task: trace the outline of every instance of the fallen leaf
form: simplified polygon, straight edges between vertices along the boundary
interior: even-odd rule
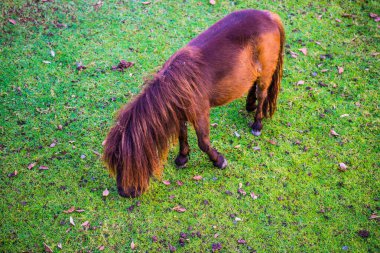
[[[17,22],[13,19],[9,19],[8,21],[14,25],[16,25]]]
[[[52,250],[47,244],[43,243],[45,251],[45,252],[50,253],[54,252]]]
[[[58,243],[57,246],[59,249],[62,249],[62,244],[60,243]]]
[[[105,197],[109,195],[109,193],[108,189],[106,189],[104,190],[102,195]]]
[[[75,224],[73,219],[70,215],[70,225],[71,223],[74,227],[75,225]]]
[[[94,10],[97,11],[98,11],[98,9],[102,7],[103,3],[104,2],[100,0],[95,4],[93,6]]]
[[[237,192],[242,195],[245,196],[246,194],[246,193],[243,189],[239,188]]]
[[[172,184],[170,182],[170,181],[165,180],[164,179],[163,184],[168,185]]]
[[[335,21],[339,23],[341,23],[341,20],[336,18]]]
[[[338,67],[338,74],[342,74],[344,72],[344,68],[342,67]]]
[[[251,192],[250,195],[255,201],[258,197],[257,194],[256,196],[254,192]]]
[[[136,247],[135,243],[132,241],[130,246],[133,251]]]
[[[125,71],[123,70],[131,67],[136,63],[132,62],[128,62],[124,60],[121,60],[117,66],[112,66],[111,70],[123,71],[121,72]]]
[[[86,211],[82,209],[76,209],[78,210],[74,210],[79,213],[81,213]]]
[[[176,247],[175,247],[170,244],[168,245],[169,247],[170,252],[175,252],[176,251]]]
[[[212,5],[215,5],[216,3],[216,1],[215,0],[211,0],[208,2]]]
[[[277,143],[277,142],[273,140],[269,140],[268,142],[273,145],[276,145]]]
[[[8,174],[8,177],[15,177],[18,173],[18,171],[16,170],[13,172]]]
[[[197,175],[192,178],[197,181],[198,181],[202,179],[202,176],[198,175]]]
[[[301,80],[297,82],[297,85],[303,85],[305,82],[302,80]]]
[[[105,248],[106,247],[102,245],[98,247],[99,252],[100,251],[103,251]]]
[[[182,213],[186,211],[186,209],[185,208],[180,206],[181,205],[178,205],[174,207],[171,209],[180,213]]]
[[[34,163],[29,164],[27,168],[30,170],[36,165],[35,161]]]
[[[242,146],[241,145],[237,145],[233,148],[238,149]]]
[[[322,69],[321,72],[324,73],[330,71],[327,69]]]
[[[347,169],[347,168],[346,164],[342,163],[339,163],[339,170],[342,171],[346,171]]]
[[[39,170],[48,170],[49,168],[47,166],[41,165],[39,168]]]
[[[306,57],[307,53],[307,48],[302,48],[298,50],[301,51]]]
[[[147,5],[148,5],[152,2],[147,1],[146,2],[142,2],[142,4]]]
[[[79,71],[86,69],[86,67],[81,63],[83,62],[77,62],[76,65],[76,69]]]
[[[238,239],[237,243],[238,241],[238,244],[246,244],[246,241],[243,239]]]
[[[181,181],[177,181],[177,185],[182,186],[183,184],[183,182]]]
[[[75,211],[75,207],[73,206],[67,210],[62,211],[65,213],[71,213]]]
[[[98,156],[100,156],[102,155],[98,152],[94,150],[92,150],[93,153]]]
[[[297,58],[298,56],[298,54],[292,51],[290,51],[290,54],[292,58]]]
[[[339,136],[338,132],[337,134],[332,128],[330,131],[330,134],[333,136]]]
[[[380,217],[380,215],[379,217],[376,213],[372,213],[374,214],[370,214],[372,215],[368,218],[371,219],[379,219]]]

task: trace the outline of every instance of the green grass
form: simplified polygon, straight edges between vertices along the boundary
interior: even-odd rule
[[[0,252],[42,252],[45,243],[58,253],[57,243],[62,243],[62,252],[99,252],[99,246],[104,245],[104,252],[128,252],[132,241],[137,245],[135,251],[168,252],[170,244],[176,247],[178,252],[210,252],[213,243],[221,243],[223,252],[363,252],[380,252],[379,220],[369,218],[372,213],[380,213],[379,138],[379,56],[372,53],[380,52],[379,24],[369,17],[370,12],[380,14],[379,1],[252,1],[219,1],[213,6],[206,1],[155,1],[145,6],[139,1],[106,1],[96,13],[92,5],[98,1],[60,1],[41,3],[9,0],[1,3],[0,108],[1,217]],[[95,151],[102,153],[102,143],[118,109],[140,91],[142,84],[177,50],[216,21],[232,11],[246,8],[267,9],[280,14],[286,27],[287,43],[284,76],[276,114],[271,120],[265,120],[261,137],[252,136],[247,125],[254,118],[244,110],[246,100],[242,98],[226,106],[213,109],[210,121],[219,125],[211,130],[212,144],[228,159],[229,165],[226,170],[215,169],[204,154],[197,148],[194,130],[190,131],[191,157],[186,169],[177,170],[173,163],[178,147],[172,147],[162,179],[173,182],[168,187],[156,179],[151,180],[151,189],[137,200],[118,197],[114,179],[110,178]],[[123,73],[109,70],[122,59],[135,62],[135,66]],[[183,248],[179,243],[180,232],[186,232],[188,240]],[[72,206],[86,210],[81,213],[62,213]],[[183,214],[171,210],[178,204],[188,209]],[[75,63],[80,61],[88,68],[77,72]],[[240,196],[237,192],[240,182],[248,196]],[[369,238],[363,238],[357,234],[361,230],[369,230]],[[341,173],[338,168],[342,161],[349,169]],[[101,196],[106,187],[111,191],[107,198]],[[83,229],[81,223],[90,221],[90,229]],[[196,182],[191,178],[202,174],[203,180]],[[340,135],[335,138],[328,133],[333,129]],[[298,50],[304,47],[308,49],[307,57]],[[252,192],[260,196],[255,201],[248,194]],[[247,241],[246,245],[237,244],[239,237]],[[31,171],[26,167],[33,162],[38,163]],[[354,18],[341,17],[343,13],[354,14]],[[56,22],[68,25],[63,28],[56,28]],[[299,54],[297,58],[290,57],[290,50]],[[344,67],[344,72],[340,76],[336,67]],[[243,220],[234,222],[231,213]],[[38,170],[40,165],[48,166],[49,170]],[[184,181],[184,186],[177,186],[176,180]],[[69,225],[70,215],[77,225]],[[48,147],[55,139],[57,144],[54,148]],[[319,59],[329,53],[333,58]],[[16,170],[18,174],[14,177],[7,176]],[[157,236],[158,242],[152,242],[152,236]],[[16,20],[16,25],[11,24],[8,19]],[[132,205],[136,206],[131,212],[127,209]],[[302,79],[306,84],[295,85]],[[49,54],[54,49],[55,58]],[[228,189],[233,196],[225,194]],[[241,138],[234,136],[237,131]]]

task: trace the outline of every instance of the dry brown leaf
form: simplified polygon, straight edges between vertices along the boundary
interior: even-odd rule
[[[75,226],[75,224],[73,219],[70,215],[70,224],[74,226]]]
[[[302,48],[298,50],[301,51],[306,57],[307,53],[307,48]]]
[[[338,132],[337,134],[332,128],[330,131],[330,134],[333,136],[339,136]]]
[[[109,193],[108,189],[106,189],[104,190],[102,195],[105,197],[109,195]]]
[[[250,195],[255,201],[258,197],[257,194],[256,196],[254,192],[251,192]]]
[[[290,54],[292,58],[297,58],[298,56],[298,54],[292,51],[290,51]]]
[[[171,209],[180,213],[182,213],[186,211],[187,210],[183,207],[179,205],[176,206]]]
[[[302,80],[301,80],[297,82],[297,85],[303,85],[305,82]]]
[[[75,207],[73,206],[71,207],[67,210],[62,211],[65,213],[71,213],[75,211]]]
[[[339,163],[339,170],[342,171],[346,171],[347,170],[347,166],[343,163]]]
[[[202,179],[202,176],[198,175],[197,175],[192,178],[197,181],[198,181]]]
[[[35,161],[34,163],[29,164],[27,168],[30,170],[36,165]]]
[[[45,252],[50,253],[54,252],[52,250],[47,244],[43,243],[44,245]]]

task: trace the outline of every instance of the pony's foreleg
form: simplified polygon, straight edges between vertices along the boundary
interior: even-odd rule
[[[257,101],[258,99],[258,104],[256,109],[255,120],[251,128],[252,128],[252,132],[255,136],[259,136],[263,127],[262,122],[261,122],[264,116],[263,110],[264,104],[267,98],[268,93],[268,89],[271,81],[271,77],[267,78],[264,76],[259,79],[256,91]]]
[[[227,162],[225,158],[214,149],[211,147],[209,133],[209,111],[205,112],[202,112],[202,115],[200,115],[194,125],[198,140],[198,144],[199,148],[209,156],[209,158],[213,163],[213,165],[219,168],[223,169],[227,166]]]
[[[256,94],[257,84],[257,80],[250,89],[247,96],[246,103],[246,110],[249,112],[253,112],[257,107],[256,103],[257,99]]]
[[[189,145],[188,142],[187,129],[187,125],[186,121],[182,121],[180,122],[179,141],[179,147],[180,145],[179,153],[175,160],[175,164],[180,168],[184,167],[188,160],[188,155],[190,151]]]

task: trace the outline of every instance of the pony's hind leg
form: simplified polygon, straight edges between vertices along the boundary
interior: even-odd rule
[[[257,85],[257,81],[255,81],[255,82],[251,88],[250,89],[247,96],[246,103],[246,110],[249,112],[253,112],[257,107],[256,103],[257,99],[256,94]]]
[[[179,140],[179,144],[180,148],[179,153],[176,158],[175,160],[175,164],[180,168],[184,167],[188,160],[188,155],[190,150],[188,142],[187,132],[187,128],[186,121],[181,121],[180,123]]]
[[[220,154],[217,151],[217,150],[211,147],[209,133],[209,110],[206,110],[208,111],[202,113],[198,118],[194,125],[198,140],[198,144],[199,148],[209,156],[209,158],[213,163],[213,165],[221,169],[223,169],[227,166],[227,162],[225,158]]]
[[[251,126],[252,130],[251,132],[256,136],[259,136],[263,127],[262,122],[261,122],[267,109],[267,101],[268,89],[271,83],[272,77],[267,77],[263,76],[258,80],[257,91],[257,96],[258,104],[256,110],[255,119],[253,125]]]

